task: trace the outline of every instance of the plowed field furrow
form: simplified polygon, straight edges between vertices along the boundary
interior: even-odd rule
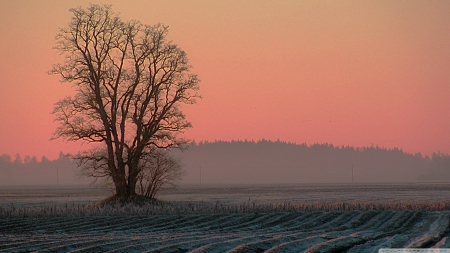
[[[285,231],[289,232],[296,231],[300,230],[305,231],[306,226],[304,225],[309,226],[308,224],[315,222],[320,216],[327,215],[324,213],[321,212],[317,213],[310,213],[302,214],[295,218],[291,221],[288,221],[280,224],[279,227]]]
[[[134,240],[126,239],[120,239],[112,238],[101,242],[97,244],[80,247],[74,250],[68,252],[71,252],[69,253],[84,252],[103,252],[122,244],[129,243],[133,241]]]
[[[131,230],[142,227],[142,224],[145,224],[147,218],[131,217],[120,218],[118,217],[109,217],[111,218],[103,222],[97,226],[90,229],[89,231],[91,232],[95,232],[104,233],[116,231]],[[117,218],[117,222],[116,224],[116,220]]]
[[[386,241],[387,245],[395,245],[397,246],[405,244],[403,240],[402,242],[402,237],[399,237],[398,234],[405,235],[409,233],[409,229],[412,223],[417,222],[420,215],[416,213],[411,215],[407,215],[406,222],[404,219],[400,219],[403,223],[392,230],[388,230],[387,227],[392,226],[392,222],[390,220],[386,226],[380,226],[376,229],[370,230],[358,230],[361,238],[365,238],[363,241],[353,240],[350,241],[355,241],[357,245],[367,241],[371,243],[374,241],[379,240],[384,241],[383,238],[389,238],[393,236],[395,240],[391,239]],[[398,220],[399,216],[397,215],[392,216],[392,220]],[[351,248],[350,245],[344,247],[347,249]],[[342,247],[341,245],[337,248]],[[397,214],[401,214],[400,212]]]
[[[287,242],[296,241],[305,239],[306,238],[297,239],[300,237],[304,237],[304,234],[292,234],[288,235],[272,235],[272,237],[266,239],[253,242],[249,242],[244,244],[242,244],[229,251],[235,253],[241,252],[243,253],[246,252],[259,252],[276,249],[274,248],[277,246],[283,244]],[[311,237],[305,237],[308,238],[313,238]]]
[[[361,216],[361,213],[356,211],[352,211],[350,212],[344,212],[338,217],[334,220],[326,224],[326,225],[325,231],[329,231],[338,230],[336,231],[348,229],[351,225],[354,220]]]
[[[297,213],[295,214],[299,216],[296,216],[292,218],[294,219],[283,222],[282,222],[277,226],[281,228],[279,229],[287,230],[291,227],[295,227],[302,223],[304,223],[316,218],[317,214],[313,213]]]
[[[369,240],[368,238],[364,237],[360,237],[355,234],[356,235],[344,236],[343,236],[326,241],[313,246],[304,251],[305,253],[322,252],[346,252],[347,250],[355,245],[363,243]]]
[[[19,252],[40,251],[50,249],[54,247],[60,247],[69,244],[83,243],[89,240],[90,236],[70,237],[52,238],[51,236],[44,238],[40,238],[39,240],[35,240],[31,242],[26,242],[26,240],[24,237],[24,242],[20,244],[1,251],[0,252],[9,252],[14,251]]]
[[[222,252],[226,252],[237,246],[249,241],[249,239],[256,237],[254,236],[235,235],[240,237],[237,238],[227,239],[203,245],[197,248],[190,251],[190,253],[199,253],[203,252],[207,253]]]
[[[109,226],[107,227],[108,231],[141,231],[148,232],[153,230],[156,225],[164,224],[166,222],[171,220],[170,218],[164,217],[159,217],[157,220],[154,216],[150,216],[148,217],[127,217],[127,219],[122,222],[116,226],[116,225]]]
[[[189,225],[188,226],[187,228],[189,228],[193,230],[201,230],[208,229],[209,231],[213,231],[210,228],[211,224],[215,224],[217,222],[222,222],[224,223],[231,219],[227,219],[228,215],[218,214],[210,214],[208,215],[200,215],[196,221]],[[242,217],[238,215],[237,214],[235,218],[231,220],[239,219],[238,217]]]
[[[79,230],[83,230],[87,232],[90,232],[91,230],[95,230],[96,228],[100,226],[101,227],[104,222],[110,217],[93,217],[88,219],[84,222],[78,225],[74,226],[69,226],[67,229],[68,232],[74,232],[73,229],[74,228],[78,228]],[[121,218],[119,216],[117,219],[119,223],[121,222]]]
[[[0,252],[7,252],[13,249],[17,249],[27,244],[32,245],[37,245],[43,242],[38,239],[34,239],[30,240],[19,238],[21,239],[11,239],[12,242],[8,241],[1,241],[0,244],[1,244],[0,248]]]
[[[102,243],[109,240],[107,237],[101,237],[95,236],[88,239],[86,239],[82,241],[67,243],[65,241],[61,241],[55,242],[55,246],[51,247],[47,247],[43,250],[42,248],[37,251],[41,252],[65,252],[70,251],[77,248],[86,246],[87,245],[93,245],[97,244]]]
[[[210,231],[215,231],[219,230],[228,229],[228,231],[231,231],[232,227],[244,223],[251,221],[256,216],[253,214],[237,214],[232,218],[228,218],[231,216],[225,215],[221,215],[219,219],[215,220],[214,220],[212,216],[210,219],[206,220],[202,220],[201,223],[199,222],[192,227],[194,229],[207,229]]]
[[[401,219],[403,223],[395,229],[391,230],[387,230],[386,227],[380,227],[379,234],[372,233],[371,244],[374,244],[373,241],[383,242],[382,246],[387,248],[392,247],[412,247],[410,246],[422,247],[426,245],[422,243],[429,241],[428,234],[434,232],[429,230],[430,227],[424,226],[426,227],[421,229],[412,227],[416,224],[422,224],[424,221],[421,219],[423,218],[421,214],[415,212],[409,216],[408,216],[407,220]],[[435,216],[431,214],[426,216],[426,221],[434,223],[435,221]],[[399,216],[395,216],[392,220],[397,220]],[[411,240],[418,242],[417,244],[411,243]],[[419,239],[415,238],[419,235]],[[421,237],[424,240],[420,240]],[[448,214],[446,217],[448,218]]]
[[[319,226],[323,224],[327,221],[328,221],[334,217],[335,217],[335,214],[330,212],[321,212],[314,216],[316,217],[311,217],[312,219],[305,220],[304,222],[301,220],[297,220],[297,224],[288,228],[287,229],[287,230],[292,231],[312,231],[317,229],[317,226]]]
[[[88,227],[93,225],[91,224],[97,224],[101,222],[104,218],[98,217],[94,217],[96,218],[88,218],[81,220],[77,218],[69,218],[58,220],[55,221],[57,222],[53,222],[53,220],[34,219],[34,223],[35,225],[40,227],[40,230],[50,232],[48,233],[56,232],[55,230],[59,230],[57,232],[61,232],[62,231],[67,232],[71,232],[71,231],[75,226],[77,230],[83,229],[87,226]]]
[[[69,217],[47,218],[43,217],[2,219],[0,231],[0,252],[121,252],[222,252],[301,252],[305,251],[316,252],[377,252],[379,248],[406,247],[449,247],[450,243],[448,236],[450,217],[450,211],[321,211],[300,213],[200,214],[177,215],[123,216]]]
[[[284,242],[274,246],[269,249],[267,249],[266,253],[270,253],[287,252],[292,251],[297,252],[301,252],[307,249],[313,245],[317,245],[326,241],[322,236],[314,235],[316,236],[310,236],[303,238],[293,240],[288,242]]]
[[[185,223],[190,224],[190,221],[191,217],[189,216],[185,217],[180,217],[169,222],[162,224],[158,224],[152,227],[152,232],[164,231],[169,230],[176,229],[180,227],[184,227],[184,225]]]
[[[315,245],[317,249],[332,249],[330,252],[344,252],[344,248],[346,250],[354,246],[365,242],[371,240],[371,237],[363,234],[373,235],[373,232],[367,233],[367,231],[362,232],[357,232],[353,229],[347,229],[349,230],[335,231],[326,232],[320,231],[315,231],[317,235],[318,233],[320,238],[324,239],[320,245]],[[299,239],[300,240],[294,240],[286,241],[286,240],[279,244],[284,246],[271,245],[270,251],[278,252],[281,248],[286,246],[284,245],[290,245],[291,242],[295,243],[303,240]],[[307,238],[314,238],[315,235],[313,233]],[[317,251],[322,253],[322,250]],[[326,253],[330,250],[325,250]]]
[[[13,219],[9,219],[5,220],[5,224],[4,225],[0,227],[0,233],[5,232],[12,232],[16,231],[20,232],[25,231],[30,228],[30,224],[22,219],[14,218]]]
[[[152,242],[153,243],[157,243],[159,238],[145,237],[141,237],[137,238],[129,237],[124,238],[124,236],[119,237],[115,237],[111,239],[105,240],[101,240],[84,244],[80,244],[79,246],[67,252],[104,252],[132,244],[136,244],[138,245],[144,243]]]
[[[429,247],[433,245],[437,242],[441,240],[442,237],[446,231],[448,227],[448,216],[443,213],[433,213],[429,219],[423,220],[414,224],[410,230],[410,237],[413,238],[407,247],[414,248],[420,248]]]
[[[214,231],[214,229],[212,227],[216,226],[217,224],[224,223],[228,221],[236,219],[236,217],[239,217],[239,214],[235,215],[230,215],[226,214],[228,215],[216,215],[209,217],[209,219],[204,221],[203,223],[196,226],[197,229],[204,230]]]
[[[341,224],[341,226],[350,227],[356,228],[359,227],[363,228],[364,226],[363,225],[368,223],[372,220],[379,215],[380,212],[376,211],[367,211],[365,212],[359,212],[359,215],[355,216],[352,220],[344,224]]]
[[[279,238],[279,236],[274,236],[276,237],[261,238],[252,242],[248,242],[244,244],[239,245],[228,251],[230,253],[249,252],[261,252],[268,248],[267,244],[268,245],[270,241],[275,240]]]
[[[56,217],[52,219],[35,219],[35,224],[39,226],[42,230],[46,230],[46,227],[58,227],[71,226],[71,222],[72,220],[72,224],[77,224],[77,220],[73,221],[72,218],[66,218]]]
[[[355,217],[355,220],[346,224],[341,224],[344,225],[350,225],[355,228],[366,229],[371,229],[375,226],[380,224],[377,223],[381,222],[385,222],[388,218],[384,216],[388,216],[392,214],[388,213],[385,214],[383,216],[380,211],[366,211],[360,213],[360,217]]]
[[[383,237],[396,234],[404,234],[411,229],[415,222],[420,222],[421,218],[422,218],[420,214],[418,213],[414,213],[410,215],[409,214],[407,219],[400,219],[402,223],[397,226],[394,227],[396,228],[389,229],[385,227],[384,226],[377,230],[378,231],[383,232],[376,238],[381,237]]]
[[[334,228],[337,227],[339,224],[339,220],[346,220],[350,219],[349,216],[352,217],[352,213],[348,212],[345,212],[341,213],[335,213],[332,215],[323,219],[319,219],[319,220],[321,223],[314,226],[314,230],[321,230],[326,231],[332,229],[333,231],[337,229]]]
[[[357,244],[355,245],[351,248],[347,250],[347,253],[378,253],[380,248],[384,248],[385,243],[389,241],[391,239],[388,237],[384,237],[386,238],[382,238],[375,240],[371,240],[371,239],[362,244]]]
[[[442,238],[431,247],[429,248],[450,248],[450,238],[447,236],[446,236]]]
[[[412,212],[400,211],[402,212],[397,212],[393,217],[381,225],[378,229],[385,231],[392,231],[398,228],[404,224],[414,213]]]
[[[23,220],[28,220],[28,224],[29,223],[34,225],[28,230],[23,230],[23,232],[35,232],[36,228],[34,227],[39,227],[39,230],[44,231],[48,233],[61,232],[72,232],[74,228],[78,231],[86,226],[92,226],[92,224],[95,224],[100,220],[88,217],[84,217],[82,218],[66,218],[65,221],[58,221],[58,220],[54,223],[51,221],[54,219],[49,219],[45,220],[41,218],[29,218]]]
[[[249,220],[240,224],[233,225],[231,226],[226,226],[229,224],[226,224],[220,223],[214,226],[209,227],[213,230],[216,229],[226,229],[235,230],[246,229],[250,229],[261,224],[265,224],[268,220],[270,222],[271,220],[280,216],[280,214],[264,214],[262,215],[258,214],[254,214],[252,218]]]
[[[194,249],[206,244],[219,240],[227,239],[228,238],[232,236],[228,235],[230,236],[219,235],[215,235],[217,236],[210,236],[206,238],[202,238],[190,240],[186,240],[179,243],[176,243],[164,245],[156,248],[144,250],[143,252],[149,253],[152,252],[186,252],[190,250],[190,249]]]
[[[211,224],[215,224],[216,219],[225,215],[217,215],[219,216],[200,217],[195,217],[195,219],[190,219],[188,220],[184,223],[182,225],[183,230],[188,229],[196,231],[203,230],[206,226],[209,231],[214,231],[214,230],[211,226]],[[224,226],[228,226],[228,224],[232,224],[231,225],[242,222],[245,216],[241,214],[236,216],[232,218],[234,219],[224,219],[226,220],[221,219],[221,224]],[[177,227],[171,229],[178,231],[180,230],[180,226],[175,226]]]
[[[386,237],[389,239],[381,246],[384,248],[400,248],[406,246],[407,242],[409,238],[408,235],[400,234],[394,234],[396,235]]]
[[[109,252],[125,252],[136,251],[141,252],[147,249],[158,248],[163,247],[167,245],[177,245],[185,242],[189,240],[200,240],[212,237],[209,235],[206,234],[202,235],[193,235],[195,236],[189,235],[177,236],[166,238],[162,238],[159,240],[142,240],[142,242],[129,244],[122,247],[118,248],[108,251]]]
[[[106,217],[95,217],[95,224],[98,226],[105,226],[103,225],[110,226],[120,226],[124,224],[128,224],[130,219],[135,217],[126,217],[108,216]]]
[[[265,228],[278,229],[283,230],[283,228],[282,224],[295,219],[304,214],[294,213],[283,213],[283,215],[281,215],[275,219],[271,221],[269,221],[265,223],[260,225],[260,228]]]
[[[225,216],[223,215],[219,215],[217,214],[213,215],[209,214],[211,215],[200,215],[190,216],[190,218],[188,222],[184,224],[189,228],[194,229],[201,228],[204,223],[210,222],[215,220],[219,217]]]
[[[383,211],[378,211],[378,213],[370,218],[367,222],[359,226],[362,229],[377,229],[382,226],[387,222],[395,215],[400,215],[399,212],[388,211],[382,212]]]
[[[273,220],[278,218],[280,215],[268,214],[249,214],[251,215],[244,217],[239,218],[241,219],[235,220],[229,219],[226,223],[220,224],[211,228],[215,228],[221,231],[246,231],[256,229],[263,229],[268,228],[267,223]]]
[[[325,216],[323,216],[318,219],[317,220],[314,229],[326,229],[331,227],[335,220],[340,219],[349,215],[351,213],[347,212],[330,212]]]
[[[128,252],[133,251],[141,245],[155,245],[155,247],[166,241],[181,241],[187,238],[191,238],[194,236],[192,235],[171,235],[149,236],[144,236],[134,237],[128,238],[128,242],[126,239],[122,242],[116,244],[102,245],[98,245],[92,249],[88,249],[84,252],[94,252],[100,249],[99,252]],[[141,252],[142,250],[138,251]]]

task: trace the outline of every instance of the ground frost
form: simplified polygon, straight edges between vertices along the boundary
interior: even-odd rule
[[[0,230],[0,252],[46,251],[51,252],[176,252],[283,252],[287,251],[326,252],[348,251],[353,252],[371,252],[382,247],[442,247],[448,245],[448,227],[450,219],[450,211],[337,211],[329,212],[319,211],[317,212],[240,214],[166,215],[132,216],[98,216],[92,217],[84,216],[53,219],[49,217],[2,218]]]

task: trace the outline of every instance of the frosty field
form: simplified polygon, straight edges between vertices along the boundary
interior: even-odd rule
[[[450,212],[450,186],[443,184],[396,184],[344,185],[311,184],[306,185],[182,186],[177,190],[165,190],[158,196],[161,202],[139,208],[128,206],[117,208],[101,208],[91,204],[111,194],[104,190],[81,187],[0,187],[0,252],[21,252],[38,251],[61,252],[258,252],[378,252],[378,248],[450,248],[449,230]]]

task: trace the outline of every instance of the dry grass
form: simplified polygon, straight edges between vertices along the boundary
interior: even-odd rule
[[[51,204],[42,206],[24,207],[17,207],[13,204],[6,207],[0,207],[0,217],[72,217],[95,216],[137,216],[160,215],[211,214],[266,213],[297,212],[336,211],[357,211],[378,210],[385,211],[389,210],[398,211],[408,210],[417,211],[437,211],[450,210],[450,201],[413,201],[403,202],[399,201],[391,202],[362,201],[340,202],[291,203],[281,203],[277,204],[267,203],[257,203],[249,201],[239,204],[223,204],[219,202],[175,202],[151,201],[137,205],[132,203],[120,204],[113,204],[109,201],[105,201],[92,204],[77,204],[73,203],[59,204]]]

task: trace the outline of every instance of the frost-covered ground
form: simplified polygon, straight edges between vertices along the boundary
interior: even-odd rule
[[[403,183],[399,184],[307,184],[251,185],[233,185],[229,186],[225,185],[182,186],[177,190],[165,190],[158,196],[162,199],[172,201],[219,201],[223,203],[237,203],[248,200],[267,203],[298,202],[362,201],[378,201],[382,202],[401,201],[445,201],[450,200],[450,183]]]
[[[450,248],[449,229],[450,214],[449,207],[450,187],[444,184],[391,184],[387,185],[300,185],[266,186],[183,186],[178,191],[166,190],[159,196],[165,206],[158,208],[145,207],[140,209],[103,210],[85,204],[103,198],[108,192],[80,187],[58,189],[54,187],[16,190],[0,188],[0,252],[49,251],[54,252],[299,252],[378,252],[378,248]]]
[[[381,202],[412,201],[445,201],[450,200],[450,183],[403,183],[401,184],[306,184],[276,185],[183,185],[175,189],[164,189],[157,197],[162,200],[167,201],[204,202],[239,203],[250,201],[258,203],[282,203],[352,201],[377,201]],[[112,191],[80,185],[78,186],[0,186],[0,207],[14,203],[18,205],[39,205],[55,203],[86,203],[99,201],[112,194]]]

